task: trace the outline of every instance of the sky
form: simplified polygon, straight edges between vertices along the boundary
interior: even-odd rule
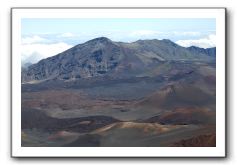
[[[216,31],[216,24],[215,19],[207,18],[196,18],[192,19],[178,18],[161,18],[163,19],[155,18],[89,18],[85,19],[81,18],[64,18],[66,19],[58,18],[25,18],[21,20],[21,42],[22,50],[21,54],[23,64],[28,62],[33,63],[38,62],[40,59],[56,55],[57,54],[76,45],[98,37],[106,37],[114,41],[129,42],[133,42],[142,39],[169,39],[178,44],[185,47],[196,46],[204,48],[215,47]]]

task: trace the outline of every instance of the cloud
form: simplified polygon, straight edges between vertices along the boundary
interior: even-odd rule
[[[22,44],[27,44],[38,43],[47,41],[48,40],[37,35],[33,35],[35,36],[27,37],[23,37],[21,40]]]
[[[58,37],[60,38],[61,37],[65,38],[70,37],[74,37],[75,35],[69,32],[65,33],[63,33],[57,36]]]
[[[170,33],[171,35],[182,36],[199,36],[202,34],[199,32],[194,31],[182,32],[174,31]]]
[[[41,43],[33,44],[25,44],[21,45],[21,55],[22,63],[30,62],[31,63],[35,63],[44,58],[50,57],[62,52],[72,47],[73,46],[63,42],[58,42],[60,43],[46,44]]]
[[[184,47],[197,46],[197,47],[206,48],[215,47],[216,45],[216,35],[212,34],[204,38],[191,40],[180,40],[176,41],[176,43]]]

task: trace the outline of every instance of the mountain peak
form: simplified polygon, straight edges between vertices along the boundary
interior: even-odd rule
[[[162,41],[167,42],[173,42],[169,39],[162,39]]]
[[[191,47],[187,47],[187,49],[192,50],[204,50],[206,48],[203,48],[195,46],[189,46]]]
[[[176,47],[179,46],[179,45],[172,41],[168,39],[162,39],[161,41],[168,44]]]
[[[99,37],[88,41],[88,43],[96,42],[97,44],[97,42],[104,43],[112,42],[109,38],[103,37]]]

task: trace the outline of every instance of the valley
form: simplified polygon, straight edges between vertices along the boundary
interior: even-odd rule
[[[101,37],[76,46],[55,56],[40,61],[30,66],[22,71],[22,104],[21,109],[22,147],[56,147],[60,146],[67,147],[178,147],[215,147],[216,115],[216,86],[215,47],[208,50],[195,47],[185,48],[178,45],[169,40],[141,40],[131,43],[114,42],[104,37]]]

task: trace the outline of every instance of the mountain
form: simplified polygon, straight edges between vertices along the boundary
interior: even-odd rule
[[[205,48],[201,48],[194,46],[190,46],[192,47],[188,47],[187,49],[192,52],[195,53],[199,53],[206,54],[213,57],[216,57],[216,47],[204,49]]]
[[[204,61],[206,62],[215,60],[215,48],[205,49],[194,47],[184,48],[167,39],[159,40],[156,39],[152,40],[140,40],[130,43],[116,42],[104,37],[99,37],[75,46],[55,56],[44,59],[35,64],[29,66],[27,70],[22,70],[22,81],[23,83],[32,81],[57,79],[64,80],[69,80],[81,78],[96,77],[106,75],[120,77],[129,77],[134,76],[162,63],[168,61]]]

